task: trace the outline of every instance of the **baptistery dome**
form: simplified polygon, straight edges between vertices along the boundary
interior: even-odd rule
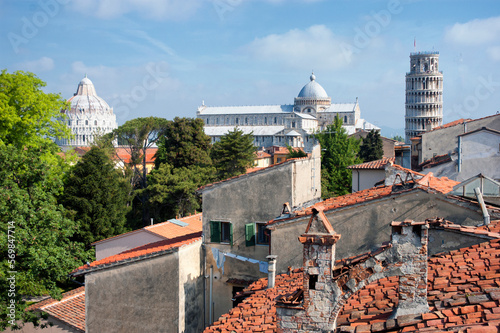
[[[78,85],[76,94],[67,101],[70,102],[70,109],[61,111],[67,116],[66,121],[74,136],[72,140],[62,139],[55,142],[62,146],[89,146],[94,140],[94,135],[102,135],[110,132],[117,128],[116,116],[113,112],[113,108],[109,107],[105,100],[98,96],[91,80],[85,76]]]
[[[322,86],[315,81],[316,77],[313,73],[310,77],[310,82],[308,83],[302,88],[297,97],[302,98],[328,98],[328,96],[326,92]]]

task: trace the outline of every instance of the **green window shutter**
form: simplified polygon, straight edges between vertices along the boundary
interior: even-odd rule
[[[255,245],[255,225],[254,223],[250,223],[245,225],[245,234],[246,246],[251,246]]]
[[[218,221],[211,221],[211,239],[210,237],[211,242],[216,243],[220,243],[221,239],[221,229],[220,222]]]
[[[234,224],[230,223],[230,243],[232,247],[233,244],[233,225]]]

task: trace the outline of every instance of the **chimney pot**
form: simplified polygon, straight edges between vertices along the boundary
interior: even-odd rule
[[[275,279],[276,265],[276,261],[277,255],[269,255],[266,257],[268,260],[268,289],[271,288],[273,288],[275,285]]]

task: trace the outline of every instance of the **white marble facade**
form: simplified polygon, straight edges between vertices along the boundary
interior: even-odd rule
[[[116,116],[113,112],[113,110],[102,98],[97,95],[92,81],[85,76],[80,82],[78,86],[77,91],[68,101],[70,104],[70,109],[61,111],[67,116],[65,120],[74,137],[71,139],[60,139],[55,142],[60,146],[90,146],[93,142],[96,135],[102,135],[110,132],[117,128]]]
[[[315,142],[314,133],[322,129],[332,122],[337,114],[342,120],[347,131],[350,135],[358,130],[380,129],[360,118],[360,109],[357,98],[354,103],[331,103],[331,99],[321,85],[316,82],[316,76],[312,74],[309,81],[301,90],[294,100],[294,104],[282,105],[244,106],[214,107],[206,106],[203,102],[197,111],[197,117],[203,120],[205,124],[205,133],[211,137],[213,142],[218,141],[222,135],[237,127],[245,133],[254,133],[254,145],[258,147],[281,146],[289,145],[293,147],[302,147],[305,151],[310,152]]]

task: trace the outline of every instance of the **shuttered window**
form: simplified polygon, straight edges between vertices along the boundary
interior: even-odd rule
[[[245,240],[246,246],[251,246],[255,245],[255,225],[254,223],[250,223],[245,225]]]

